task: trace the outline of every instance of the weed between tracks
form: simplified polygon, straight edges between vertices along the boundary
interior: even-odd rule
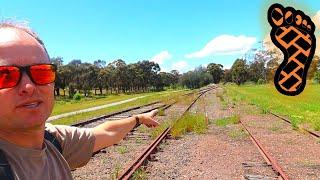
[[[186,133],[190,132],[194,132],[198,134],[201,134],[206,132],[207,128],[205,117],[203,114],[195,114],[187,113],[181,118],[175,121],[175,122],[171,130],[170,134],[175,138],[179,137]]]
[[[164,122],[163,122],[157,127],[152,130],[151,135],[152,139],[154,139],[158,137],[163,131],[169,127],[170,127],[171,123],[172,122],[166,121]]]
[[[147,178],[147,173],[145,169],[141,168],[137,169],[133,174],[132,179],[135,180],[146,180]]]
[[[123,154],[128,152],[128,148],[125,146],[119,146],[116,150],[118,153]]]
[[[222,106],[221,108],[222,110],[226,110],[228,108],[228,104],[229,104],[228,100],[224,98],[225,92],[223,89],[217,89],[216,92],[216,96],[219,98],[221,106]]]
[[[111,174],[111,178],[112,180],[116,180],[119,175],[120,175],[121,165],[117,164]]]
[[[157,114],[159,116],[165,116],[165,113],[163,108],[160,108]]]
[[[237,128],[232,130],[228,133],[229,137],[230,137],[237,140],[243,139],[247,137],[248,137],[248,133],[243,129],[241,128],[239,129]]]
[[[240,116],[238,115],[233,115],[233,116],[220,119],[218,119],[214,121],[215,125],[225,127],[228,125],[233,124],[238,124],[240,121]]]

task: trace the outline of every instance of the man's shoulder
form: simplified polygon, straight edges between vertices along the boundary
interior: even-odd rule
[[[54,125],[50,123],[45,123],[45,130],[51,133],[60,133],[61,135],[61,131],[69,131],[74,129],[75,127],[64,125]]]

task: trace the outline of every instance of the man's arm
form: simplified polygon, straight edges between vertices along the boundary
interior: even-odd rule
[[[111,146],[117,143],[123,139],[135,126],[136,124],[136,120],[135,116],[127,118],[120,120],[112,121],[108,121],[93,128],[93,133],[95,137],[94,152],[106,147]],[[157,110],[154,110],[148,113],[147,113],[136,115],[139,119],[140,124],[144,124],[149,127],[155,127],[159,125],[159,123],[152,118],[157,114]]]

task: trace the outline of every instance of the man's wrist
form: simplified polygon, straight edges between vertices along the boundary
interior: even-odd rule
[[[135,121],[136,121],[135,128],[139,126],[140,125],[141,125],[140,119],[138,115],[134,115]]]

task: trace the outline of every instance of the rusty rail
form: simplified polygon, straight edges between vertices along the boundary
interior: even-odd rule
[[[98,121],[102,119],[108,118],[112,116],[113,116],[127,112],[134,110],[139,109],[143,107],[149,106],[154,104],[161,103],[158,101],[154,101],[156,102],[149,103],[141,106],[137,106],[125,109],[126,110],[123,110],[111,113],[101,116],[97,117],[91,119],[76,123],[75,123],[70,126],[75,126],[80,127],[94,122]]]
[[[250,138],[252,141],[258,148],[263,157],[267,162],[269,164],[271,164],[272,168],[280,175],[283,180],[289,180],[288,176],[285,173],[282,169],[278,162],[273,158],[270,154],[262,145],[252,134],[246,127],[242,122],[240,119],[240,123],[247,132],[249,134]]]
[[[281,119],[286,122],[290,124],[291,125],[292,124],[290,120],[286,119],[286,118],[274,113],[270,111],[268,111],[270,114],[280,119]],[[320,134],[318,134],[305,128],[301,128],[302,130],[317,138],[320,138]]]

